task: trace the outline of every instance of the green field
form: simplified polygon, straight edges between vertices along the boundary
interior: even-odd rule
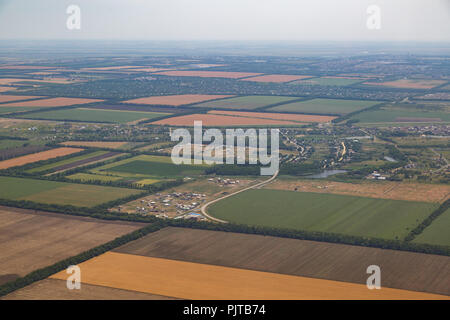
[[[65,177],[72,180],[79,180],[84,182],[95,181],[106,182],[117,181],[123,179],[122,177],[113,176],[84,173],[78,173],[68,176]]]
[[[280,228],[290,228],[299,230],[318,231],[343,234],[391,239],[402,239],[437,207],[437,204],[430,203],[368,198],[342,195],[275,190],[260,189],[246,191],[213,204],[209,209],[212,216],[231,222]]]
[[[239,97],[208,102],[194,105],[196,107],[207,108],[230,109],[235,109],[252,110],[271,105],[290,101],[295,100],[300,98],[296,97],[269,96],[245,96],[243,97]]]
[[[0,150],[14,148],[21,147],[25,144],[30,143],[28,140],[24,140],[6,139],[1,139],[0,142]]]
[[[303,101],[290,103],[266,109],[270,111],[285,112],[306,113],[317,114],[324,114],[343,115],[364,109],[365,109],[380,103],[377,101],[355,100],[331,99],[314,99]]]
[[[423,109],[414,108],[413,106],[409,107],[397,106],[384,106],[378,109],[362,112],[353,116],[351,119],[358,120],[362,123],[380,123],[384,122],[389,123],[403,122],[407,124],[411,122],[434,122],[439,123],[439,121],[434,121],[439,119],[443,122],[450,122],[450,113],[443,111],[434,111]],[[407,121],[402,120],[401,118],[407,118]]]
[[[420,243],[424,243],[436,245],[443,245],[450,246],[450,208],[434,220],[421,234],[419,234],[412,242]]]
[[[31,169],[26,171],[28,173],[33,173],[46,171],[51,169],[57,167],[68,164],[78,161],[87,159],[93,157],[99,156],[108,153],[108,151],[95,151],[97,152],[93,152],[79,156],[71,157],[67,159],[55,162],[41,166],[37,167]]]
[[[76,108],[74,109],[65,109],[32,113],[21,116],[22,118],[33,119],[62,120],[85,121],[96,122],[119,123],[125,123],[143,119],[153,119],[168,115],[168,113],[123,111],[100,109]]]
[[[19,107],[0,107],[0,114],[6,114],[10,113],[23,112],[33,110],[39,110],[35,108]]]
[[[2,176],[0,179],[0,199],[19,200],[26,200],[41,203],[63,205],[70,205],[82,207],[92,207],[110,201],[125,197],[142,192],[138,190],[81,184],[76,184],[52,181],[28,179],[23,178],[7,177]]]
[[[207,165],[177,165],[173,164],[170,157],[158,156],[141,155],[110,164],[91,170],[92,173],[99,174],[110,174],[126,178],[143,178],[139,180],[147,178],[154,178],[158,179],[165,178],[181,177],[193,175],[198,175],[203,173]]]
[[[346,86],[358,83],[365,81],[364,79],[360,79],[356,78],[355,79],[343,78],[321,77],[317,77],[319,78],[315,78],[303,80],[298,80],[290,83],[290,84],[295,85],[310,85],[331,86]]]

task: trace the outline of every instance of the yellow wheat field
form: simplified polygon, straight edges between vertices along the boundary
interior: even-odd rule
[[[80,264],[82,283],[96,285],[186,299],[201,299],[212,300],[235,299],[239,300],[254,299],[258,300],[267,299],[275,300],[312,299],[449,299],[450,297],[432,294],[410,291],[386,288],[379,290],[369,290],[365,285],[271,273],[210,265],[110,252],[109,252]],[[66,280],[68,275],[63,271],[50,278]]]

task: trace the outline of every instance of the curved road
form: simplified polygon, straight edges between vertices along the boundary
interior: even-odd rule
[[[209,202],[205,204],[201,207],[201,213],[207,218],[214,221],[222,223],[227,223],[229,222],[210,216],[206,211],[207,207],[212,204],[219,201],[232,196],[250,189],[257,188],[269,183],[275,179],[279,173],[278,169],[273,176],[267,180],[264,181],[257,184],[240,190],[216,199]]]

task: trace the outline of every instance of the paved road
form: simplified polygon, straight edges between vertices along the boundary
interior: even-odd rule
[[[273,176],[267,180],[264,181],[259,183],[232,193],[211,201],[205,204],[201,207],[201,213],[207,218],[213,221],[219,222],[222,223],[227,223],[229,222],[210,216],[206,211],[207,207],[212,204],[219,201],[250,189],[259,188],[269,183],[275,179],[279,173],[278,169]]]

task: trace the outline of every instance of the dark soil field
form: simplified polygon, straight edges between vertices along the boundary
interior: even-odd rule
[[[166,228],[113,250],[116,252],[222,266],[285,274],[365,284],[368,276],[365,271],[369,265],[378,265],[381,269],[381,285],[386,287],[441,294],[450,295],[450,257],[364,247],[273,237],[179,228]]]
[[[34,270],[48,266],[61,260],[75,255],[124,235],[144,226],[143,224],[137,223],[108,221],[32,210],[19,209],[0,206],[0,285],[21,276],[25,275]]]

